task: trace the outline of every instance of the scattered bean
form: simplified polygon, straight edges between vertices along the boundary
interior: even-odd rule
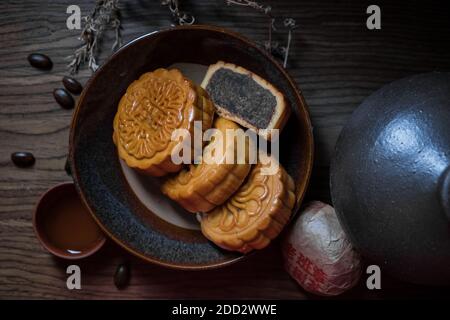
[[[66,90],[61,88],[53,90],[53,95],[55,99],[62,108],[67,109],[71,109],[73,108],[75,103],[73,98],[70,93]]]
[[[43,54],[37,53],[33,53],[28,56],[28,60],[31,65],[32,66],[36,68],[45,70],[49,70],[52,68],[53,64],[50,58],[47,56]]]
[[[130,268],[128,264],[126,263],[121,263],[123,264],[119,264],[116,270],[114,277],[114,282],[115,286],[119,289],[123,289],[129,284],[130,280]]]
[[[67,175],[71,176],[72,174],[71,167],[69,161],[69,159],[67,158],[65,163],[65,167],[64,168],[67,174]]]
[[[11,154],[11,159],[14,164],[19,167],[23,168],[32,166],[35,162],[35,158],[33,154],[29,152],[15,152]]]
[[[62,81],[64,86],[67,90],[73,94],[80,94],[82,91],[82,85],[75,79],[71,77],[65,76],[64,76]]]

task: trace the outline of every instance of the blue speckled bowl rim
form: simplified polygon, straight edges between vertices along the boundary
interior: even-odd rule
[[[162,266],[174,269],[189,270],[199,270],[212,269],[227,266],[243,259],[249,255],[238,255],[231,259],[223,262],[207,264],[182,264],[170,263],[150,257],[135,249],[118,237],[101,222],[87,200],[83,190],[80,186],[79,181],[79,173],[75,163],[74,146],[75,132],[74,128],[78,118],[78,115],[86,93],[96,77],[121,51],[146,38],[155,36],[161,33],[169,32],[182,29],[189,30],[204,30],[213,32],[224,33],[251,47],[257,51],[275,66],[287,81],[291,87],[295,95],[295,99],[300,102],[296,106],[303,117],[302,121],[306,122],[308,134],[306,138],[310,151],[304,180],[297,183],[296,188],[296,204],[294,210],[294,214],[298,209],[305,194],[311,175],[313,164],[314,143],[313,140],[312,127],[307,106],[303,97],[295,82],[275,59],[248,39],[239,34],[220,27],[205,25],[190,25],[186,26],[169,27],[143,35],[129,42],[108,58],[105,62],[94,74],[87,82],[82,93],[79,98],[72,119],[69,141],[69,161],[72,168],[72,176],[78,193],[83,202],[90,212],[94,219],[105,233],[115,242],[129,252],[138,257],[146,261]],[[171,226],[171,225],[153,214],[151,218],[157,225],[160,223]]]

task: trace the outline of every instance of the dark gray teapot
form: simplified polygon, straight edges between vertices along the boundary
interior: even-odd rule
[[[384,86],[366,99],[353,114],[339,136],[330,170],[331,174],[330,186],[333,203],[342,225],[361,254],[380,267],[382,271],[409,282],[436,285],[450,285],[450,73],[429,73],[409,77]]]

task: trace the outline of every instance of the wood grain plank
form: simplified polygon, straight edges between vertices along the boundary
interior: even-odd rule
[[[83,291],[68,291],[65,286],[65,269],[69,262],[52,257],[43,250],[34,236],[31,221],[32,210],[39,196],[49,187],[70,179],[64,171],[72,111],[62,110],[52,99],[53,88],[61,87],[61,77],[67,74],[67,59],[80,44],[77,31],[66,30],[66,7],[74,1],[7,0],[0,3],[0,113],[0,298],[66,298],[70,299],[121,298],[283,298],[300,299],[308,297],[283,270],[278,244],[252,256],[248,260],[221,270],[189,273],[165,269],[147,264],[129,255],[111,242],[97,255],[79,262],[83,277]],[[411,74],[436,70],[450,71],[450,21],[446,10],[441,10],[441,2],[433,1],[379,1],[382,11],[382,30],[370,31],[365,28],[367,1],[311,1],[282,1],[269,1],[275,16],[295,18],[300,27],[294,33],[288,69],[299,85],[308,103],[314,127],[316,150],[316,162],[307,198],[330,201],[328,185],[329,165],[338,135],[354,109],[372,92],[386,83]],[[264,16],[250,9],[217,5],[224,2],[207,0],[189,1],[182,1],[185,8],[196,16],[198,23],[218,25],[237,31],[260,43],[266,41],[268,22]],[[141,35],[171,24],[167,9],[160,6],[158,1],[131,0],[121,2],[125,43]],[[113,286],[112,279],[116,264],[127,259],[132,265],[132,282],[126,290],[119,291]],[[30,68],[25,57],[32,52],[44,52],[52,58],[55,66],[49,73]],[[18,169],[10,163],[10,153],[24,149],[34,153],[38,161],[32,169]],[[391,294],[430,294],[429,290],[415,289],[393,281],[388,286]],[[360,286],[348,294],[352,297],[379,297],[378,293],[369,292]],[[110,52],[107,44],[112,43],[112,35],[107,35],[99,60],[103,62]],[[77,1],[84,15],[93,8],[93,0]],[[279,30],[274,33],[274,40],[284,44],[287,34]],[[89,77],[90,72],[84,68],[76,77],[84,84]]]

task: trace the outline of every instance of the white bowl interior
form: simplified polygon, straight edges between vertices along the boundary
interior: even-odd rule
[[[188,212],[172,200],[161,193],[160,188],[162,182],[162,178],[154,178],[140,173],[130,168],[121,160],[121,164],[122,170],[127,181],[133,191],[144,206],[160,218],[167,222],[182,228],[194,230],[200,230],[200,226],[195,214]],[[179,69],[184,75],[200,86],[208,67],[203,65],[190,63],[175,63],[167,69],[175,68]]]

